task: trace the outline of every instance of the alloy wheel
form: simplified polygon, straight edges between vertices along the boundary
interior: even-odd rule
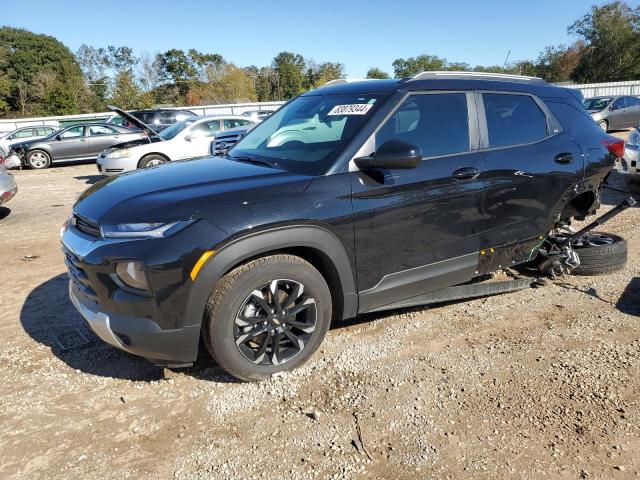
[[[163,163],[165,163],[159,159],[152,159],[148,161],[146,165],[148,167],[159,165]]]
[[[42,168],[46,166],[48,160],[45,154],[41,152],[35,152],[30,155],[29,161],[30,165],[34,167],[35,168]]]
[[[234,339],[241,354],[252,363],[260,365],[280,365],[290,360],[302,352],[316,327],[317,311],[315,299],[305,292],[304,285],[296,281],[285,279],[275,279],[253,290],[244,301],[239,309],[234,322]]]

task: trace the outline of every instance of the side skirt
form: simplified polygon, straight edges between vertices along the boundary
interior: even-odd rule
[[[536,279],[526,278],[521,279],[466,285],[452,286],[428,293],[375,308],[366,311],[366,313],[424,305],[466,299],[488,296],[513,292],[530,288]]]

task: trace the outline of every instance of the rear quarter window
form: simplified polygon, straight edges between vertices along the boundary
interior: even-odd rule
[[[483,100],[490,147],[494,148],[531,143],[545,138],[548,133],[546,116],[532,97],[527,95],[501,94],[483,93]]]
[[[598,145],[603,135],[603,131],[595,122],[582,105],[573,105],[570,103],[557,100],[545,100],[545,104],[567,132],[573,137],[582,142],[592,140],[595,145]]]

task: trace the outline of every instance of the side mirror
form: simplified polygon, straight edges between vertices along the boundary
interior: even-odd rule
[[[60,134],[56,135],[56,140],[58,140],[58,141],[62,139],[60,138],[62,138]]]
[[[380,168],[389,169],[410,169],[415,168],[422,162],[422,154],[420,148],[405,141],[392,139],[384,142],[372,156],[355,158],[354,161],[357,167],[362,170],[368,170]]]
[[[185,141],[191,142],[192,140],[192,136],[190,135],[186,135],[184,138]]]

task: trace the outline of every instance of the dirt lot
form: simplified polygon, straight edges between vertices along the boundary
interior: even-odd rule
[[[0,294],[0,479],[62,478],[67,479],[331,478],[512,478],[611,479],[640,477],[640,266],[639,209],[628,210],[605,228],[629,239],[630,261],[625,270],[605,277],[568,277],[543,288],[472,301],[367,316],[334,326],[320,352],[302,369],[259,384],[238,384],[214,366],[172,371],[160,369],[100,342],[84,325],[67,298],[67,282],[57,234],[77,195],[97,178],[93,164],[16,172],[20,193],[0,213],[2,290]],[[604,198],[607,209],[623,196],[608,192]]]

